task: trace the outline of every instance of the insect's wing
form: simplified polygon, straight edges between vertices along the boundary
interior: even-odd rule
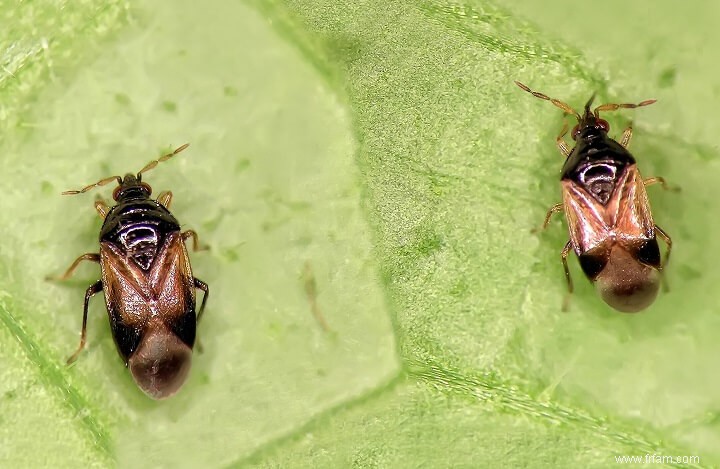
[[[608,239],[611,232],[611,228],[606,219],[605,207],[585,191],[582,187],[571,180],[562,180],[562,188],[564,209],[572,245],[578,256],[599,246]]]
[[[196,322],[195,305],[195,291],[192,272],[186,247],[179,232],[172,232],[167,234],[155,259],[148,275],[148,283],[156,299],[158,307],[158,315],[169,328],[188,345],[192,347],[194,343]]]
[[[100,248],[103,287],[113,335],[119,352],[126,362],[128,358],[138,347],[147,320],[152,314],[152,291],[149,286],[145,272],[131,260],[126,257],[122,250],[112,243],[102,242]]]
[[[616,215],[614,226],[618,237],[649,240],[655,238],[654,224],[646,191],[641,175],[636,165],[631,165],[625,168],[621,181],[617,186],[615,194],[608,204],[608,210]]]

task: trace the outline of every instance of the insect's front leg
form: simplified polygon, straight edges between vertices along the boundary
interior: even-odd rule
[[[624,131],[619,142],[621,146],[622,146],[627,149],[629,145],[632,135],[633,131],[632,124],[630,124]]]
[[[104,220],[110,210],[110,208],[106,202],[99,196],[98,196],[94,202],[94,206],[100,217]]]
[[[169,210],[170,208],[171,203],[173,195],[171,191],[162,191],[158,196],[156,200],[159,203]]]
[[[561,132],[556,139],[556,144],[560,152],[563,156],[567,158],[571,153],[571,148],[567,144],[564,139],[564,137],[568,130],[568,124],[565,120]]]

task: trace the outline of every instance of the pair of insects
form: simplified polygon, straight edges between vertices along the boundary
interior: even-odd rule
[[[559,151],[566,158],[561,177],[563,202],[555,205],[547,212],[542,228],[546,228],[553,214],[564,210],[569,230],[570,238],[562,251],[561,257],[569,293],[562,307],[567,310],[567,300],[574,288],[566,260],[570,250],[574,250],[587,277],[596,284],[600,294],[607,304],[622,312],[638,312],[649,306],[657,296],[663,268],[667,265],[672,247],[672,240],[653,220],[645,187],[657,183],[668,189],[665,179],[658,177],[642,180],[634,158],[627,149],[632,136],[632,125],[627,128],[618,142],[608,136],[609,124],[599,116],[599,112],[647,106],[656,100],[648,100],[635,104],[603,104],[591,111],[594,94],[587,103],[582,114],[575,111],[568,104],[535,91],[516,81],[520,88],[538,98],[548,101],[568,114],[575,116],[578,122],[570,134],[576,145],[571,149],[563,139],[567,131],[566,125],[556,140]],[[661,237],[667,246],[666,261],[662,263],[657,238]]]
[[[60,279],[68,279],[83,260],[101,263],[102,278],[88,288],[85,295],[81,340],[77,350],[67,362],[72,363],[85,347],[89,299],[104,290],[112,332],[118,351],[139,387],[151,397],[159,399],[171,396],[183,385],[189,370],[198,322],[204,310],[209,291],[208,285],[193,276],[184,242],[192,237],[194,249],[198,249],[197,235],[192,229],[181,233],[179,224],[169,210],[172,195],[170,191],[161,192],[155,201],[151,199],[152,188],[142,181],[142,174],[185,149],[186,144],[171,153],[152,161],[137,173],[105,178],[80,190],[63,192],[68,195],[84,193],[95,187],[117,182],[113,195],[116,205],[111,207],[101,200],[95,201],[95,208],[104,221],[100,234],[100,253],[89,253],[78,257]],[[609,124],[599,117],[599,112],[646,106],[656,101],[649,100],[636,104],[604,104],[591,111],[593,97],[587,102],[582,115],[568,105],[516,82],[519,87],[536,97],[550,102],[579,120],[571,135],[576,144],[571,150],[564,139],[566,126],[556,140],[558,148],[566,159],[561,176],[563,203],[554,205],[547,214],[542,228],[547,226],[553,214],[564,210],[571,236],[561,255],[569,293],[574,289],[566,260],[571,248],[576,252],[583,270],[590,280],[596,283],[604,300],[615,309],[626,312],[640,311],[653,302],[657,294],[663,267],[667,264],[672,246],[671,238],[653,222],[644,186],[659,183],[668,188],[662,177],[642,179],[634,158],[627,149],[632,135],[632,127],[627,127],[618,143],[608,136]],[[661,262],[657,235],[667,243],[665,263]],[[204,291],[203,301],[196,316],[195,288]]]
[[[172,198],[170,190],[160,193],[156,200],[151,199],[152,188],[141,179],[143,174],[187,148],[187,144],[149,163],[136,174],[109,177],[78,190],[62,192],[66,195],[80,194],[94,188],[114,182],[118,184],[113,193],[114,207],[109,207],[102,199],[95,200],[95,209],[104,221],[99,235],[100,252],[84,254],[77,258],[59,279],[68,279],[82,261],[98,262],[101,267],[101,278],[86,290],[80,344],[67,363],[75,361],[85,345],[89,299],[103,290],[116,347],[138,386],[152,398],[161,399],[171,396],[182,386],[188,376],[196,334],[196,325],[204,311],[209,291],[208,285],[193,276],[185,243],[192,237],[194,251],[199,249],[197,234],[191,230],[181,232],[179,223],[169,210]],[[196,315],[196,288],[204,292],[202,303]]]

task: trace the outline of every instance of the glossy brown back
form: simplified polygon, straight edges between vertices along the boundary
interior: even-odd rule
[[[100,248],[102,277],[107,309],[110,317],[111,325],[118,350],[126,362],[132,353],[136,350],[147,327],[160,321],[192,348],[195,336],[195,293],[192,273],[186,248],[178,231],[174,231],[166,234],[151,265],[145,271],[117,245],[110,242],[102,242]]]
[[[632,164],[625,167],[619,176],[613,194],[605,205],[601,204],[578,184],[568,179],[562,179],[562,186],[564,209],[568,224],[571,241],[576,254],[580,255],[591,250],[610,250],[613,244],[655,239],[654,225],[644,184],[636,165]]]

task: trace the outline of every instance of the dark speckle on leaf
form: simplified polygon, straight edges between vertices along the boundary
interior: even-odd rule
[[[418,252],[426,256],[436,251],[440,250],[443,244],[442,237],[436,233],[432,232],[424,232],[419,238],[416,247]]]
[[[676,267],[680,273],[681,277],[687,280],[695,280],[701,277],[702,273],[698,270],[694,268],[687,264],[681,264]]]
[[[116,93],[115,95],[115,99],[116,103],[121,104],[119,105],[127,106],[131,104],[131,100],[130,99],[126,94],[122,93]]]
[[[50,182],[46,181],[42,181],[41,186],[41,190],[43,194],[47,195],[53,193],[53,186]]]
[[[171,113],[175,113],[177,110],[177,106],[175,102],[169,101],[165,100],[167,101],[163,101],[162,105],[162,109],[167,112]]]
[[[245,158],[238,160],[235,166],[235,171],[239,173],[244,171],[249,168],[251,163],[249,159]]]
[[[239,259],[239,255],[236,249],[234,248],[226,248],[221,251],[222,257],[226,260],[230,262],[233,262],[238,260]]]
[[[658,78],[658,86],[661,88],[667,88],[672,87],[675,83],[677,72],[676,68],[671,66],[667,68],[661,72]]]

